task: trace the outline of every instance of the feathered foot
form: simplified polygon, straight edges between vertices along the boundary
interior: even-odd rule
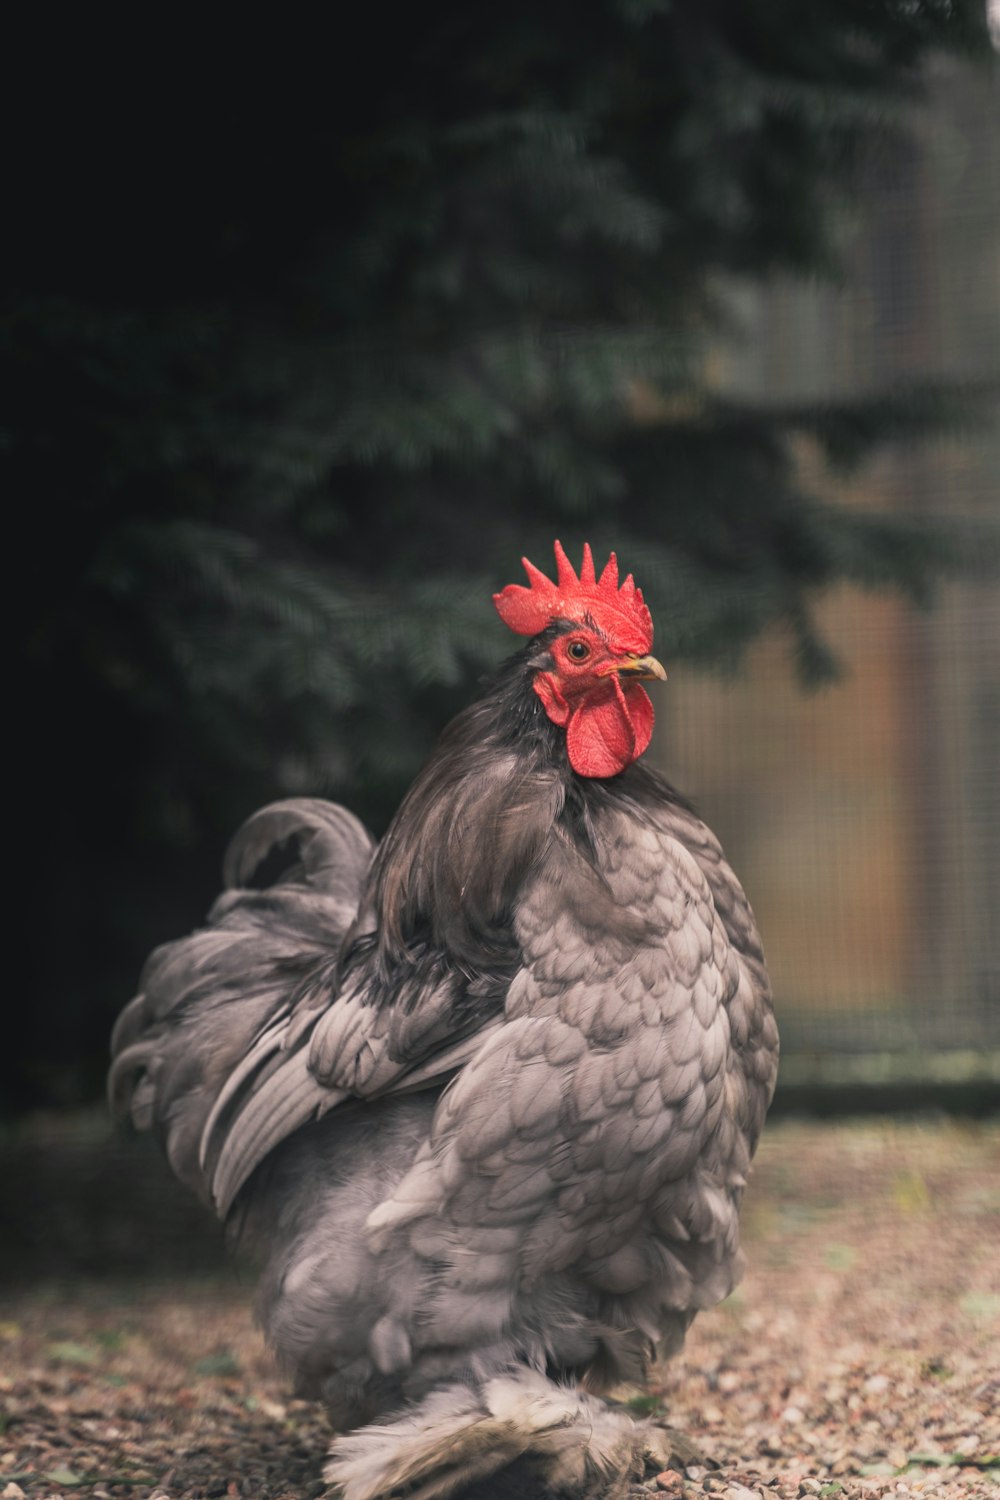
[[[526,1370],[494,1378],[477,1387],[454,1384],[433,1393],[386,1424],[373,1424],[334,1441],[323,1476],[339,1487],[343,1500],[381,1500],[406,1490],[406,1500],[439,1500],[506,1467],[525,1455],[534,1457],[545,1489],[583,1496],[614,1481],[641,1477],[649,1461],[659,1469],[668,1466],[674,1447],[666,1433],[647,1420],[639,1420],[572,1386],[559,1386],[537,1372]]]

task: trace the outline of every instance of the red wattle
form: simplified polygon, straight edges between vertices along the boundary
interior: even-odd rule
[[[578,774],[596,778],[606,778],[619,774],[646,750],[652,736],[654,713],[649,697],[638,683],[632,682],[624,689],[617,675],[606,679],[607,687],[598,694],[591,694],[570,706],[549,674],[539,672],[534,681],[534,688],[552,722],[567,726],[567,749],[571,765]]]

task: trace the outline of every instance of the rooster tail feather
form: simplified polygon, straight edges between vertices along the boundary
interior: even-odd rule
[[[227,1109],[247,1082],[240,1070],[249,1054],[263,1070],[280,1058],[284,1028],[293,1000],[310,982],[332,973],[343,936],[352,923],[374,851],[373,841],[359,821],[345,809],[322,800],[299,798],[277,803],[254,814],[232,840],[224,865],[225,887],[201,930],[156,949],[144,968],[137,997],[122,1012],[113,1034],[108,1096],[117,1115],[129,1115],[137,1128],[159,1133],[176,1174],[203,1199],[212,1202],[215,1163],[224,1149]]]

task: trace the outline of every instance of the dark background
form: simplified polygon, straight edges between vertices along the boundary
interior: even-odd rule
[[[834,396],[794,382],[768,390],[717,378],[712,360],[725,340],[755,337],[731,291],[840,275],[851,257],[851,217],[876,208],[918,169],[922,112],[937,69],[990,69],[984,9],[976,3],[608,4],[423,8],[338,12],[334,43],[288,26],[220,35],[147,16],[124,30],[88,20],[16,38],[10,52],[10,263],[0,343],[8,393],[3,456],[16,671],[9,695],[14,878],[25,907],[14,926],[0,1104],[6,1114],[83,1105],[100,1096],[108,1031],[151,946],[196,924],[215,893],[221,848],[242,817],[269,798],[301,792],[339,795],[380,830],[444,722],[508,646],[489,595],[517,575],[522,551],[546,567],[556,534],[577,554],[585,537],[635,571],[655,612],[658,654],[693,669],[736,667],[753,641],[779,638],[790,674],[814,686],[835,674],[836,653],[817,603],[841,580],[928,604],[941,577],[986,575],[996,558],[995,518],[931,502],[905,484],[890,501],[848,504],[833,483],[928,439],[973,429],[987,417],[990,379],[938,369],[918,336],[898,364],[874,362]],[[907,222],[896,226],[894,284],[920,268]]]

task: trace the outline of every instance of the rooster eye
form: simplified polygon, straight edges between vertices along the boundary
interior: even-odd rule
[[[569,657],[575,661],[580,662],[586,660],[591,653],[590,648],[585,642],[578,640],[572,642],[568,645],[567,652]]]

